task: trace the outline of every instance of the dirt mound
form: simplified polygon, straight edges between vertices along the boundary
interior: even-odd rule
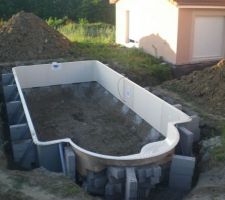
[[[0,62],[25,61],[31,60],[46,59],[56,58],[68,56],[70,52],[71,46],[69,40],[59,33],[47,25],[47,23],[38,17],[31,13],[20,12],[12,17],[9,21],[0,28]]]
[[[186,97],[198,103],[199,105],[204,107],[207,111],[211,111],[212,113],[219,114],[223,116],[225,115],[225,108],[224,104],[225,100],[225,60],[223,59],[216,65],[201,71],[196,71],[191,74],[187,76],[183,76],[180,80],[174,80],[164,83],[163,86],[169,89],[184,95]]]

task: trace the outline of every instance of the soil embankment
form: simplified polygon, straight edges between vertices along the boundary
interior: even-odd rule
[[[225,60],[221,60],[219,63],[211,67],[205,69],[201,71],[196,71],[186,76],[181,77],[181,79],[177,79],[170,81],[166,82],[161,86],[173,91],[183,96],[186,100],[190,101],[194,101],[201,109],[213,114],[220,115],[225,118],[225,108],[224,104],[225,98]]]

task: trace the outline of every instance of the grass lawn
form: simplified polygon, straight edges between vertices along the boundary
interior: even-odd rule
[[[112,25],[100,23],[95,23],[91,24],[87,23],[79,23],[69,22],[56,28],[57,30],[67,37],[70,41],[74,43],[73,50],[75,57],[79,58],[90,59],[95,59],[109,64],[114,68],[122,73],[126,74],[129,78],[133,80],[142,85],[154,85],[159,84],[164,81],[171,79],[171,70],[168,64],[163,63],[163,61],[155,58],[148,54],[144,53],[141,49],[131,48],[126,48],[119,45],[115,44],[115,27]]]
[[[223,128],[221,136],[221,146],[215,147],[212,151],[211,153],[213,161],[216,163],[219,161],[222,162],[220,161],[224,162],[225,160],[225,128]]]

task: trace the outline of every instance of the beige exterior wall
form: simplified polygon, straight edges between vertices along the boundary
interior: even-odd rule
[[[178,8],[167,0],[120,0],[116,5],[116,42],[129,47],[136,46],[141,48],[145,51],[157,57],[162,57],[167,61],[175,64],[176,60],[177,47],[178,25]],[[129,42],[130,37],[134,37],[137,42],[136,44]]]
[[[225,9],[209,9],[205,8],[203,9],[185,8],[181,8],[179,11],[179,23],[178,36],[177,57],[176,64],[178,65],[192,63],[206,61],[212,60],[214,58],[210,58],[198,59],[193,60],[194,40],[194,31],[195,19],[200,16],[203,17],[207,17],[224,16],[225,18]],[[207,46],[207,42],[205,48],[210,48],[210,46]],[[223,44],[220,45],[225,45],[225,40]],[[217,40],[216,36],[214,39]],[[225,56],[224,54],[223,57]]]

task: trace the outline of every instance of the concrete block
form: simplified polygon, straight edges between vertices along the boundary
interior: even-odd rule
[[[14,78],[13,73],[8,73],[6,74],[2,74],[2,84],[3,86],[10,85],[14,84],[15,82]]]
[[[94,185],[97,189],[98,188],[105,186],[106,180],[105,178],[97,178],[99,179],[94,179]]]
[[[156,177],[161,177],[161,175],[162,171],[160,166],[157,166],[152,168],[153,176]]]
[[[62,167],[60,155],[59,144],[51,144],[53,145],[41,146],[37,146],[38,153],[39,157],[39,161],[40,165],[41,166],[49,170],[49,171],[58,172],[62,172]]]
[[[124,184],[120,183],[115,184],[107,183],[107,185],[105,187],[105,196],[110,196],[111,198],[114,197],[114,199],[118,199],[116,198],[121,197],[119,198],[123,197],[124,193]]]
[[[189,190],[191,187],[192,183],[192,179],[194,171],[195,165],[195,158],[191,157],[175,155],[172,160],[172,162],[170,172],[169,184],[170,188],[182,190]]]
[[[138,188],[138,199],[143,200],[147,199],[146,200],[148,199],[149,200],[150,194],[152,188],[150,187],[146,188]]]
[[[12,141],[19,140],[23,140],[32,138],[31,137],[31,136],[28,125],[26,124],[19,124],[15,125],[11,125],[10,128],[10,137]]]
[[[29,140],[18,141],[12,142],[13,157],[15,162],[19,162],[23,156],[26,150],[31,143],[32,141],[31,139]]]
[[[17,124],[26,123],[26,120],[22,105],[23,104],[19,101],[12,101],[14,102],[10,102],[6,104],[8,119],[9,125],[13,125]]]
[[[192,132],[194,133],[194,142],[196,142],[200,140],[200,129],[199,127],[200,119],[198,115],[193,115],[191,116],[192,120],[192,121],[181,125],[186,128]]]
[[[194,133],[193,133],[184,127],[180,127],[178,128],[180,135],[180,140],[179,142],[181,147],[182,155],[187,156],[192,156],[192,150],[194,139]]]
[[[107,171],[107,175],[109,182],[114,183],[120,182],[123,179],[125,179],[125,170],[124,168],[116,167],[108,167]]]
[[[86,188],[87,192],[88,192],[95,195],[104,195],[105,193],[105,188],[107,181],[107,177],[105,171],[101,171],[103,172],[94,173],[96,172],[89,172],[86,179]]]
[[[133,200],[138,198],[138,184],[134,168],[127,168],[126,171],[126,177],[125,194],[125,200]]]
[[[13,156],[14,162],[18,164],[21,167],[25,169],[33,169],[34,167],[38,167],[38,163],[37,156],[36,147],[33,143],[31,139],[26,139],[28,140],[13,141],[12,144]]]
[[[169,184],[170,188],[174,189],[178,189],[183,191],[187,191],[191,189],[192,183],[192,176],[187,176],[178,174],[174,174],[174,175],[170,177]]]
[[[60,143],[59,146],[60,160],[61,160],[62,170],[63,174],[66,176],[66,165],[65,161],[64,148],[65,144],[64,143]]]
[[[153,185],[153,186],[159,183],[160,183],[160,177],[156,176],[157,177],[151,177],[151,185]]]
[[[154,172],[152,168],[148,168],[145,170],[146,174],[147,179],[148,178],[152,176],[153,176]]]
[[[105,195],[108,196],[113,196],[115,193],[115,189],[113,184],[108,183],[105,187]]]
[[[6,85],[8,86],[4,86],[3,88],[5,100],[7,102],[14,101],[18,101],[20,100],[19,95],[17,88],[17,86],[15,85]]]
[[[147,188],[152,185],[158,184],[160,181],[160,179],[162,174],[162,170],[160,166],[151,166],[149,167],[141,168],[136,170],[137,172],[137,176],[139,185],[141,185],[143,187],[147,187]]]
[[[68,146],[64,148],[65,158],[65,159],[66,175],[72,179],[74,179],[75,181],[76,177],[76,157],[74,152],[71,147]]]
[[[138,181],[140,183],[144,183],[146,180],[146,168],[141,168],[136,170]]]
[[[178,155],[174,155],[172,160],[171,167],[170,171],[174,173],[178,173],[178,171],[180,175],[181,171],[183,175],[193,174],[193,173],[195,166],[196,159],[193,157],[182,156]]]

